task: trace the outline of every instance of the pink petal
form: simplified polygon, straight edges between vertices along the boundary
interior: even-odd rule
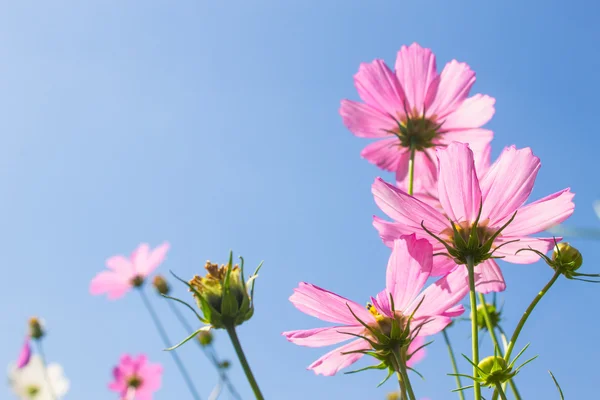
[[[308,367],[309,370],[313,370],[316,375],[332,376],[342,369],[345,368],[354,363],[364,355],[359,353],[345,354],[341,353],[359,350],[367,350],[371,348],[368,342],[362,339],[359,339],[337,348],[326,354],[317,360]]]
[[[345,333],[350,333],[360,335],[364,333],[365,329],[362,325],[357,325],[353,326],[340,326],[320,328],[305,330],[299,330],[284,332],[283,333],[287,340],[298,345],[310,347],[321,347],[340,343],[355,338],[352,336]]]
[[[518,209],[515,219],[506,227],[502,234],[508,236],[524,236],[537,233],[547,229],[566,220],[574,211],[573,195],[568,188],[548,196]]]
[[[475,129],[456,130],[458,131],[448,132],[442,135],[439,141],[439,145],[448,145],[453,142],[459,142],[468,144],[474,156],[474,160],[478,178],[481,179],[490,167],[490,161],[491,149],[490,144],[493,138],[493,132],[489,130],[480,128],[473,128]]]
[[[481,204],[481,193],[474,165],[473,154],[467,145],[463,143],[454,142],[445,149],[438,150],[439,169],[438,192],[440,203],[450,219],[456,222],[472,222],[476,220]]]
[[[491,167],[480,182],[483,200],[483,206],[481,220],[490,219],[490,227],[497,227],[500,221],[513,214],[519,207],[523,205],[531,193],[540,165],[539,158],[533,155],[531,149],[527,148],[518,150],[513,146],[505,149],[498,159]]]
[[[391,134],[387,131],[392,131],[398,128],[397,122],[394,119],[380,111],[368,105],[348,100],[341,101],[340,114],[346,127],[355,135],[359,137],[374,138],[382,138]]]
[[[142,261],[140,264],[136,264],[136,268],[138,273],[146,276],[150,274],[163,262],[170,247],[170,245],[168,242],[164,242],[156,248],[148,255],[147,259]]]
[[[147,391],[154,392],[161,388],[162,380],[163,369],[160,364],[152,363],[147,363],[141,367],[139,371],[139,374],[142,378],[144,382],[143,389]]]
[[[377,311],[381,314],[391,318],[395,315],[393,315],[392,306],[390,300],[390,296],[391,296],[390,292],[386,289],[382,290],[384,291],[379,292],[376,298],[371,297],[371,302],[375,307]]]
[[[150,249],[149,245],[146,243],[141,243],[132,253],[130,259],[135,268],[137,266],[135,265],[145,262],[149,255]],[[136,272],[140,272],[138,271],[136,270]]]
[[[436,194],[437,192],[437,173],[438,167],[437,158],[433,149],[425,149],[427,150],[415,152],[414,173],[414,190],[413,194],[419,192],[429,192],[433,186],[435,189]],[[408,170],[410,153],[407,150],[406,155],[406,160],[399,162],[396,177],[397,187],[408,192],[408,185],[409,179]]]
[[[388,263],[386,275],[386,289],[392,294],[394,301],[394,306],[396,310],[404,310],[417,295],[420,292],[430,275],[432,267],[432,258],[433,252],[432,247],[428,240],[424,239],[417,240],[415,235],[404,236],[395,241],[392,252]]]
[[[452,112],[444,119],[443,126],[443,130],[453,130],[457,129],[461,130],[467,128],[478,128],[486,124],[493,116],[495,112],[494,103],[495,105],[495,99],[486,95],[477,94],[467,99],[456,109]]]
[[[414,315],[415,319],[425,318],[444,314],[462,300],[469,291],[468,276],[466,268],[460,266],[453,271],[430,285],[417,297],[413,301],[404,312],[404,314],[410,314],[418,307]]]
[[[130,260],[120,255],[110,257],[110,258],[106,260],[106,266],[112,270],[116,273],[124,276],[131,277],[134,275],[133,266]]]
[[[455,317],[459,316],[463,314],[465,310],[464,306],[459,304],[459,305],[450,308],[443,314],[446,316],[451,317]]]
[[[475,267],[475,278],[476,290],[481,293],[486,294],[492,292],[500,292],[505,290],[506,286],[502,273],[496,262],[492,259],[488,259]],[[462,269],[466,270],[466,267]]]
[[[516,237],[507,237],[503,236],[493,244],[497,246],[503,245],[499,249],[495,250],[494,255],[502,256],[504,261],[519,264],[529,264],[537,262],[540,258],[537,254],[531,251],[523,251],[516,255],[517,250],[531,248],[543,253],[547,253],[554,245],[554,238],[548,238]],[[518,241],[512,243],[508,243],[507,242],[518,239]],[[556,241],[561,241],[558,237]],[[501,245],[506,242],[507,244]]]
[[[383,60],[377,59],[370,63],[362,63],[357,74],[355,74],[354,79],[355,85],[362,100],[367,104],[389,115],[394,118],[401,119],[404,115],[404,107],[405,97],[402,88],[393,72],[387,66]]]
[[[366,146],[361,152],[361,156],[382,169],[395,172],[400,164],[407,164],[410,155],[406,150],[406,148],[400,146],[399,138],[395,137],[390,138],[377,141]]]
[[[438,233],[444,230],[448,227],[447,219],[438,211],[391,185],[385,182],[381,178],[377,178],[372,186],[372,191],[376,203],[382,211],[396,222],[405,225],[401,229],[407,234],[416,233],[429,238],[430,236],[425,232],[421,226],[421,222],[424,222],[427,228],[433,232]]]
[[[457,266],[455,262],[452,258],[445,256],[441,255],[437,255],[433,257],[433,266],[431,274],[433,276],[442,276],[447,274],[456,268]],[[434,245],[434,254],[438,252],[443,253],[448,252],[439,242]]]
[[[419,347],[423,346],[426,342],[426,338],[423,336],[418,336],[411,342],[407,350],[410,357],[407,363],[408,368],[413,366],[424,358],[426,354],[426,347],[419,349]],[[417,351],[415,350],[420,349]]]
[[[130,290],[131,286],[129,280],[125,280],[122,276],[110,271],[102,271],[91,281],[90,288],[90,294],[94,295],[107,294],[109,299],[113,300],[121,297]]]
[[[290,299],[296,308],[305,313],[325,321],[350,325],[356,325],[357,321],[350,311],[348,307],[351,307],[353,312],[362,320],[367,323],[374,321],[374,317],[363,307],[354,302],[329,291],[308,283],[301,282],[294,292]]]
[[[398,52],[395,67],[397,77],[403,89],[408,103],[406,108],[413,114],[422,115],[425,108],[428,110],[437,90],[439,79],[437,72],[435,56],[430,49],[425,49],[414,42],[410,47],[403,46]]]
[[[488,144],[483,145],[483,149],[475,149],[471,146],[474,156],[474,161],[477,174],[479,181],[486,174],[490,167],[491,161],[491,147],[488,142]]]
[[[461,63],[455,60],[447,63],[441,74],[439,85],[435,99],[432,103],[431,108],[431,113],[436,115],[442,121],[453,112],[458,109],[467,98],[470,90],[475,81],[475,74],[466,63]]]
[[[31,350],[30,339],[31,338],[27,337],[26,338],[20,352],[16,362],[16,366],[19,370],[20,369],[26,366],[29,362],[31,358]]]
[[[417,329],[419,329],[419,335],[424,336],[432,335],[438,333],[447,327],[451,323],[452,319],[445,315],[438,315],[440,316],[435,316],[423,318],[415,319],[411,322],[411,328],[414,332]],[[419,326],[421,326],[420,330]]]

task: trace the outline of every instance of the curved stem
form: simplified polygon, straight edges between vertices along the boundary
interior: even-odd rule
[[[556,281],[561,274],[559,271],[556,271],[551,279],[536,296],[532,302],[528,307],[521,318],[512,336],[507,349],[504,359],[509,362],[510,357],[514,348],[515,344],[522,329],[531,313],[542,298],[546,293],[552,286]]]
[[[413,195],[414,180],[414,166],[415,156],[416,150],[412,144],[411,143],[410,150],[410,155],[408,169],[408,174],[409,178],[408,185],[408,193],[409,195]]]
[[[48,386],[48,390],[52,399],[55,400],[57,399],[57,397],[54,390],[52,386],[52,383],[49,377],[47,365],[46,358],[42,343],[42,338],[38,338],[40,339],[35,340],[38,350],[39,355],[41,359],[44,372],[44,379],[45,379]]]
[[[474,266],[474,261],[472,256],[467,256],[466,259],[469,279],[470,297],[471,316],[472,344],[472,363],[475,365],[479,365],[478,331],[477,318],[477,303],[475,291]],[[481,400],[481,391],[480,384],[476,379],[474,382],[474,396],[475,400]],[[478,370],[474,365],[473,370],[473,376],[478,378]]]
[[[252,389],[257,400],[265,400],[261,392],[257,382],[255,379],[242,348],[234,326],[230,324],[226,329],[229,335],[237,355],[248,380]]]
[[[502,400],[507,400],[507,398],[502,388],[502,385],[500,383],[496,383],[496,391],[499,393]]]
[[[219,358],[213,345],[211,344],[205,348],[202,344],[196,341],[203,352],[217,370],[217,372],[220,378],[227,387],[230,392],[235,399],[241,400],[241,397],[229,379],[227,373],[220,367]],[[172,301],[167,301],[168,306],[181,324],[187,332],[192,332],[193,328],[181,313],[180,311]]]
[[[459,373],[457,365],[456,360],[446,329],[445,328],[442,332],[448,351],[453,370],[455,377],[457,388],[461,388],[462,386],[460,376],[458,376]],[[465,400],[464,393],[459,389],[458,394],[460,399]]]
[[[165,347],[171,347],[171,342],[153,307],[147,297],[143,289],[143,286],[138,288],[141,297],[162,340]],[[195,388],[189,375],[176,351],[170,351],[169,353],[172,357],[190,392],[194,400],[200,400],[200,397]]]

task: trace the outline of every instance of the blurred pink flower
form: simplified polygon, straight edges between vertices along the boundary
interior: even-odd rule
[[[32,354],[30,340],[29,336],[27,336],[22,347],[16,362],[16,368],[20,369],[25,367],[29,362]]]
[[[126,354],[121,357],[120,362],[113,370],[114,381],[109,384],[109,389],[119,393],[121,399],[134,400],[151,400],[153,397],[153,393],[160,390],[163,370],[161,365],[149,363],[145,355],[140,355],[136,358]]]
[[[106,293],[109,299],[116,299],[121,297],[125,294],[133,287],[140,287],[144,282],[145,278],[155,270],[163,261],[169,248],[169,244],[165,242],[152,251],[147,243],[140,244],[136,250],[134,250],[129,258],[119,255],[111,257],[105,262],[109,270],[100,272],[91,282],[90,291],[91,295],[98,295]]]
[[[566,189],[524,206],[532,190],[540,164],[539,158],[533,155],[529,148],[517,150],[514,146],[505,149],[496,162],[479,178],[476,172],[472,152],[466,144],[454,142],[446,148],[437,150],[439,166],[438,195],[442,212],[378,178],[372,188],[376,203],[382,211],[396,222],[389,222],[374,216],[374,225],[385,243],[391,247],[395,239],[404,235],[415,233],[417,237],[429,240],[433,245],[434,253],[446,253],[446,248],[423,229],[421,223],[429,230],[452,245],[452,221],[467,235],[482,206],[478,227],[479,237],[488,238],[516,214],[514,219],[493,242],[492,250],[496,249],[494,255],[512,263],[527,264],[536,262],[539,258],[534,252],[515,253],[520,249],[530,247],[544,253],[553,247],[553,238],[535,238],[531,236],[565,220],[574,212],[573,193]],[[489,259],[476,266],[475,271],[478,291],[485,293],[505,290],[505,283],[501,272],[494,259]],[[441,255],[434,257],[432,275],[443,275],[457,268],[454,260]]]
[[[412,353],[424,344],[424,337],[439,332],[451,322],[451,317],[458,316],[464,311],[463,306],[455,306],[468,292],[468,282],[466,274],[458,273],[448,275],[421,291],[430,275],[432,264],[432,245],[426,240],[417,240],[414,234],[396,240],[388,263],[386,277],[386,289],[379,293],[376,298],[371,298],[372,304],[366,308],[354,302],[311,284],[301,282],[290,299],[296,308],[307,314],[325,321],[341,324],[337,326],[285,332],[282,334],[290,341],[301,346],[320,347],[341,343],[352,338],[349,334],[371,336],[365,327],[353,316],[352,312],[365,323],[377,329],[379,318],[393,318],[403,321],[415,311],[413,318],[409,323],[411,336],[417,335],[409,346],[408,353]],[[342,354],[358,350],[370,350],[370,344],[366,340],[359,338],[329,352],[311,364],[308,368],[318,374],[329,376],[352,364],[362,357],[362,353]],[[421,349],[408,360],[410,366],[423,357],[424,353]],[[390,303],[390,294],[393,298],[395,314]]]
[[[453,60],[446,65],[440,75],[437,71],[435,56],[430,49],[424,49],[414,42],[410,47],[403,46],[398,53],[394,72],[382,60],[377,59],[370,63],[363,63],[354,77],[355,85],[362,102],[347,100],[341,102],[340,113],[347,128],[358,137],[381,139],[365,147],[361,154],[367,160],[385,170],[396,172],[396,179],[400,187],[404,187],[407,178],[410,144],[416,147],[415,164],[415,191],[436,181],[437,169],[434,148],[446,146],[453,141],[469,143],[474,152],[480,152],[492,140],[493,132],[480,128],[491,119],[495,112],[495,99],[489,96],[478,94],[468,98],[470,90],[476,79],[475,74],[467,64]]]

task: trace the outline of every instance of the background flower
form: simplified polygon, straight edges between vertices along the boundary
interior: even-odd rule
[[[135,392],[135,400],[151,400],[154,393],[160,389],[162,381],[162,376],[163,370],[160,364],[149,363],[146,355],[140,355],[136,357],[126,354],[121,357],[119,364],[113,370],[113,376],[114,380],[109,385],[110,390],[118,392],[122,398],[126,398],[131,395],[132,391]]]
[[[27,365],[21,368],[14,366],[9,367],[9,381],[12,391],[22,400],[54,400],[62,398],[68,392],[70,384],[63,372],[63,368],[58,364],[54,363],[48,364],[47,369],[47,379],[42,359],[37,355],[33,355]]]

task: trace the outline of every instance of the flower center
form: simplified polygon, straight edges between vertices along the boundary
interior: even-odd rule
[[[133,375],[127,379],[128,388],[129,387],[135,389],[136,389],[140,388],[143,383],[143,382],[142,378],[136,375]]]
[[[432,141],[442,133],[440,131],[441,125],[436,123],[435,120],[423,117],[408,117],[402,121],[398,121],[398,126],[395,130],[391,132],[399,138],[401,147],[411,148],[411,147],[418,151],[419,151],[436,146]]]
[[[371,327],[380,333],[387,337],[391,336],[394,324],[398,329],[400,331],[404,331],[408,323],[408,318],[399,312],[394,310],[394,319],[381,314],[372,304],[368,303],[366,307],[371,314],[375,317],[376,323],[371,325]]]
[[[142,286],[144,282],[144,277],[140,275],[137,275],[133,277],[130,282],[133,287],[137,288]]]
[[[40,387],[35,385],[31,385],[26,388],[26,390],[27,396],[32,399],[35,399],[36,397],[40,392]]]

